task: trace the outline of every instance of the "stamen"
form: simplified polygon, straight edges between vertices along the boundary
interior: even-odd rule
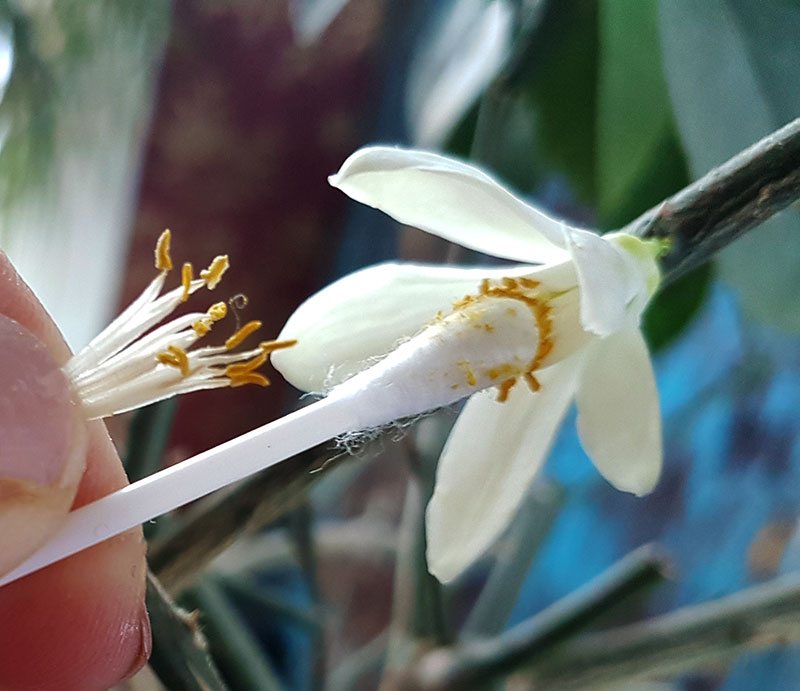
[[[229,266],[228,255],[218,255],[212,262],[207,269],[201,271],[200,276],[206,283],[207,289],[212,290],[217,286],[222,276]]]
[[[191,263],[187,262],[182,265],[182,281],[183,293],[180,299],[181,302],[186,302],[190,294],[190,290],[193,277],[193,268]]]
[[[540,390],[541,386],[540,382],[536,378],[532,373],[528,372],[524,375],[525,380],[529,387],[531,391],[535,393]]]
[[[175,367],[179,369],[183,377],[187,377],[190,373],[189,360],[186,351],[178,346],[170,345],[165,352],[158,353],[156,357],[158,361],[162,364]]]
[[[227,366],[225,372],[226,376],[233,378],[237,376],[249,373],[256,369],[265,363],[268,357],[268,354],[262,351],[259,355],[244,363],[238,363]]]
[[[204,313],[190,312],[150,330],[203,285],[211,289],[215,288],[229,265],[227,255],[217,256],[201,274],[202,280],[195,279],[192,264],[184,263],[181,270],[181,285],[161,295],[167,272],[173,267],[170,252],[171,233],[166,229],[158,239],[154,252],[156,268],[161,271],[140,296],[95,339],[64,367],[75,385],[88,418],[93,419],[129,410],[188,391],[254,384],[262,386],[270,385],[266,376],[254,371],[267,362],[271,352],[294,345],[296,341],[265,341],[255,348],[242,352],[231,352],[262,324],[253,320],[233,334],[224,345],[193,347],[197,341],[211,330],[214,323],[226,317],[228,310],[243,307],[246,302],[245,296],[235,296],[229,305],[224,302],[215,303]]]
[[[250,335],[261,327],[262,322],[255,320],[249,322],[242,327],[225,341],[225,348],[230,350],[236,347],[246,339]]]
[[[515,386],[517,382],[516,378],[512,378],[504,381],[498,387],[497,402],[503,403],[507,401],[509,394],[510,390]]]
[[[240,375],[236,375],[230,378],[230,386],[235,388],[236,387],[248,384],[255,384],[264,387],[270,386],[270,380],[265,376],[255,372],[249,372]]]
[[[158,238],[155,250],[155,268],[161,271],[170,271],[173,267],[170,252],[171,232],[169,229],[165,229]]]
[[[265,353],[270,354],[275,351],[293,346],[297,344],[297,339],[290,339],[292,340],[278,341],[265,341],[260,343],[259,346]]]
[[[214,303],[208,310],[206,317],[202,318],[193,324],[192,327],[199,337],[206,335],[211,329],[213,323],[222,319],[227,315],[227,307],[224,302]]]
[[[227,306],[225,302],[219,302],[212,305],[209,309],[207,313],[213,322],[219,321],[224,318],[227,314]]]

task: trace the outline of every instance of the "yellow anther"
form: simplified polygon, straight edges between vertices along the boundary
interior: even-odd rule
[[[268,357],[267,353],[262,352],[250,360],[244,363],[238,363],[230,365],[226,367],[225,374],[230,377],[248,373],[253,371],[264,364]]]
[[[215,288],[218,284],[222,276],[229,266],[228,255],[218,255],[211,263],[208,268],[200,272],[200,276],[206,283],[207,288],[210,290]]]
[[[205,336],[211,329],[211,320],[208,318],[203,318],[194,323],[192,326],[193,329],[199,337]]]
[[[236,387],[248,384],[254,384],[265,387],[270,385],[270,380],[265,376],[255,372],[250,372],[242,374],[230,376],[230,387]]]
[[[498,390],[497,401],[503,403],[507,401],[509,394],[510,390],[516,385],[517,380],[513,378],[504,381],[498,386]]]
[[[184,377],[188,376],[190,372],[188,356],[185,350],[177,346],[169,345],[166,351],[157,354],[157,360],[162,364],[175,367],[179,369]]]
[[[539,287],[541,284],[540,282],[533,279],[528,278],[524,277],[519,277],[517,280],[523,287],[531,290]]]
[[[173,267],[170,255],[170,249],[171,233],[169,229],[165,229],[158,238],[155,250],[155,268],[161,271],[169,271]]]
[[[187,262],[182,265],[182,282],[183,292],[181,296],[181,302],[187,301],[190,294],[191,283],[193,279],[193,268],[191,263]]]
[[[209,318],[214,322],[219,321],[224,318],[227,314],[227,306],[225,302],[219,302],[214,304],[208,309],[207,313]]]
[[[255,320],[249,322],[242,327],[225,341],[225,348],[229,350],[237,347],[241,343],[250,335],[262,326],[262,322]]]
[[[529,387],[532,392],[536,392],[540,390],[541,385],[534,375],[529,372],[524,375],[525,380]]]
[[[275,351],[293,346],[297,344],[297,339],[290,339],[292,340],[278,341],[264,341],[259,344],[259,348],[268,355]]]

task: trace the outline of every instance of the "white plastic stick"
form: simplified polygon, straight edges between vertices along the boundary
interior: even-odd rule
[[[539,337],[538,324],[529,311],[507,310],[503,299],[476,307],[469,305],[434,323],[375,364],[332,389],[328,397],[287,416],[155,474],[69,513],[57,535],[28,560],[0,580],[1,586],[203,496],[327,440],[348,432],[378,427],[399,419],[438,408],[497,383],[494,367],[510,368],[509,362],[528,364],[536,352]],[[475,368],[465,373],[463,363]],[[483,328],[489,319],[493,320],[491,328]]]
[[[15,569],[0,579],[1,586],[190,502],[336,436],[358,428],[358,424],[352,412],[353,398],[322,399],[298,411],[143,479],[68,514],[61,528],[46,545]]]

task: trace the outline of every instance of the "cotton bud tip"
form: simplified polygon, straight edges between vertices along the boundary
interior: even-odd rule
[[[455,305],[453,312],[446,316],[439,315],[417,335],[403,343],[376,364],[350,378],[332,390],[328,398],[353,398],[357,403],[357,414],[360,427],[364,429],[377,427],[401,418],[412,416],[445,406],[482,389],[497,386],[501,398],[519,377],[525,377],[531,386],[537,386],[532,374],[547,325],[546,309],[537,311],[517,298],[482,294],[474,297],[469,296]]]

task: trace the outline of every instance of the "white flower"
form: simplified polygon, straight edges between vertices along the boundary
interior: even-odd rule
[[[661,470],[662,450],[658,397],[649,355],[639,328],[642,311],[658,285],[657,244],[619,233],[602,237],[551,218],[520,200],[479,169],[433,153],[372,146],[354,153],[329,181],[353,198],[388,213],[397,220],[490,255],[526,263],[490,269],[439,267],[392,263],[372,267],[343,278],[306,301],[289,320],[278,338],[299,339],[298,347],[274,355],[273,364],[289,381],[303,390],[322,391],[334,386],[331,396],[360,394],[379,408],[379,391],[396,393],[399,414],[412,415],[474,393],[460,413],[439,463],[434,494],[427,511],[429,569],[442,581],[452,580],[490,546],[509,521],[541,466],[571,401],[577,401],[579,440],[598,469],[614,487],[640,495],[652,491]],[[379,356],[389,356],[365,370]]]
[[[165,230],[159,238],[155,252],[155,266],[160,272],[139,297],[86,346],[69,360],[64,369],[74,385],[87,419],[100,418],[129,410],[182,393],[196,390],[245,385],[249,382],[267,387],[269,380],[257,371],[275,350],[294,345],[292,341],[267,341],[247,351],[233,351],[262,324],[252,320],[240,328],[221,345],[192,348],[228,312],[226,302],[216,302],[205,312],[191,312],[178,317],[151,331],[153,327],[163,320],[200,288],[214,289],[228,267],[228,255],[217,256],[199,278],[194,278],[191,264],[185,263],[182,268],[180,286],[160,296],[172,262],[170,255],[170,230]]]

